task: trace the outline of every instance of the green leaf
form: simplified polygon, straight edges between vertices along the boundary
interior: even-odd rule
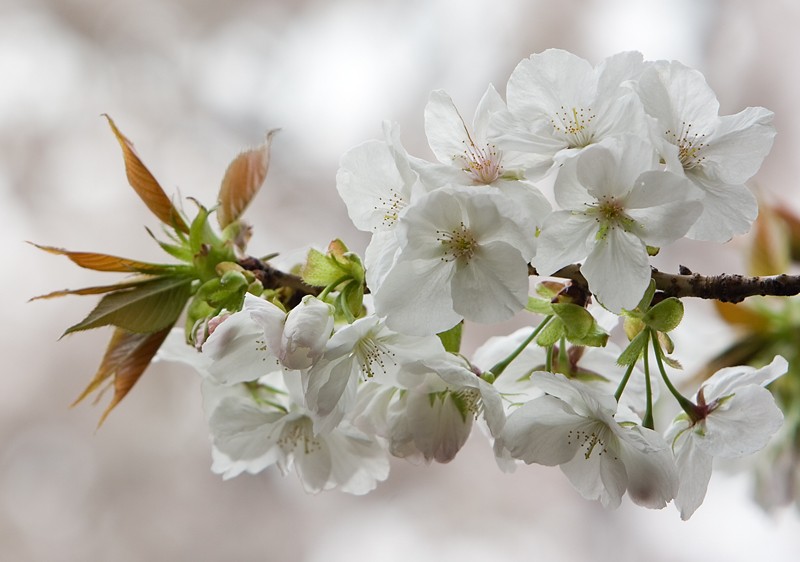
[[[67,329],[64,335],[78,331],[111,325],[133,332],[144,333],[156,332],[174,324],[190,296],[192,278],[182,277],[160,277],[133,287],[105,295],[94,310],[82,321]]]
[[[459,353],[460,349],[463,327],[463,320],[448,330],[437,334],[444,346],[445,350],[451,353]]]

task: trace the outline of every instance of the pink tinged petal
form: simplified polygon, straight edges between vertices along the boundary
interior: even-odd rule
[[[645,245],[638,237],[618,227],[608,228],[605,236],[597,242],[593,250],[581,267],[581,271],[587,279],[590,289],[604,306],[613,312],[619,312],[622,308],[631,309],[637,305],[648,285],[651,276],[649,261]]]
[[[448,94],[442,90],[436,90],[431,93],[425,109],[425,131],[430,146],[436,157],[440,162],[448,164],[457,163],[466,153],[473,141],[466,124]]]
[[[595,219],[582,213],[573,213],[569,211],[556,211],[547,218],[542,226],[542,230],[537,242],[537,253],[533,260],[533,264],[540,276],[548,276],[563,267],[585,258],[593,248],[595,237],[599,227]]]
[[[763,448],[783,424],[783,415],[771,393],[763,387],[756,385],[750,385],[737,389],[733,395],[710,412],[704,421],[704,437],[698,439],[698,446],[710,455],[731,458],[751,454]]]
[[[658,433],[640,426],[634,426],[629,428],[619,427],[619,445],[618,456],[623,463],[627,474],[627,492],[633,503],[652,509],[661,509],[674,498],[678,490],[678,475],[673,458],[666,443]]]
[[[679,486],[674,501],[676,506],[679,510],[683,520],[688,520],[696,510],[703,502],[712,473],[713,458],[696,445],[695,436],[690,428],[684,433],[680,434],[672,446],[678,471]]]
[[[705,401],[709,402],[721,397],[727,396],[735,393],[737,389],[749,385],[765,386],[787,373],[788,367],[788,361],[779,355],[774,357],[773,361],[768,365],[758,369],[748,366],[740,366],[723,368],[707,379],[703,385]]]
[[[593,449],[584,451],[585,447],[581,448],[571,461],[561,464],[561,470],[568,478],[572,484],[584,498],[592,500],[599,500],[604,507],[614,509],[620,505],[622,496],[625,492],[627,483],[626,467],[616,455],[614,444],[609,442],[609,437],[614,438],[606,426],[596,422],[587,426],[584,431],[593,432],[601,437],[602,441],[597,443]]]
[[[214,381],[223,384],[232,384],[255,380],[275,369],[278,364],[277,359],[267,348],[261,326],[252,320],[248,311],[244,310],[232,315],[219,325],[203,345],[203,351],[212,361],[207,370]]]
[[[529,402],[515,410],[510,414],[498,439],[501,448],[508,450],[512,457],[519,459],[528,464],[534,463],[550,466],[554,466],[567,462],[575,456],[582,444],[576,436],[594,424],[575,413],[565,402],[555,397],[546,395]]]
[[[703,212],[687,234],[688,238],[705,241],[724,242],[729,240],[735,235],[746,233],[758,215],[758,205],[756,199],[747,187],[740,185],[730,185],[718,186],[710,184],[704,179],[689,173],[688,178],[698,187],[704,191],[704,196],[702,200]]]
[[[526,259],[524,260],[518,250],[503,242],[491,242],[480,247],[466,264],[458,261],[452,280],[452,299],[454,311],[468,320],[484,323],[494,323],[509,319],[526,306],[528,294],[529,284]]]
[[[773,113],[761,107],[749,107],[735,115],[720,117],[718,126],[699,154],[709,161],[713,161],[720,181],[726,184],[743,184],[757,172],[772,146],[776,132],[772,123]]]
[[[451,293],[451,281],[454,270],[454,263],[432,260],[398,261],[386,277],[374,296],[376,313],[387,317],[386,325],[393,330],[402,333],[416,335],[431,335],[449,329],[461,320],[462,316],[454,311]]]

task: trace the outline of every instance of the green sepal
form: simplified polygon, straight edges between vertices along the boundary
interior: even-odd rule
[[[110,325],[135,333],[150,333],[159,331],[174,324],[190,297],[191,291],[192,279],[184,276],[157,277],[133,287],[110,293],[104,296],[92,312],[83,320],[67,329],[63,335],[94,328]]]
[[[592,347],[605,347],[609,338],[609,334],[594,321],[591,330],[586,334],[579,338],[571,338],[567,336],[570,342],[577,345]]]
[[[660,252],[660,248],[658,247],[651,246],[647,245],[646,248],[648,255],[648,256],[653,257],[657,256]]]
[[[463,329],[463,320],[448,330],[437,334],[447,352],[459,354]]]
[[[581,338],[587,335],[595,322],[591,314],[584,307],[569,303],[551,303],[552,310],[563,323],[566,335],[568,339],[577,338]]]
[[[640,318],[636,317],[626,316],[623,320],[623,329],[629,341],[631,341],[645,329],[646,325]]]
[[[306,262],[301,273],[304,282],[310,285],[320,287],[325,287],[342,276],[342,272],[335,260],[331,260],[324,254],[313,248],[308,253]]]
[[[643,296],[638,304],[636,308],[639,312],[643,313],[648,310],[655,294],[656,290],[656,286],[655,282],[652,278]]]
[[[203,282],[218,276],[215,267],[222,262],[234,262],[236,258],[230,243],[224,241],[217,236],[208,221],[209,211],[204,207],[198,204],[198,213],[190,227],[189,244],[192,254],[192,259],[198,276]]]
[[[545,347],[549,347],[558,342],[561,338],[565,336],[566,330],[563,321],[558,317],[554,317],[544,328],[539,334],[536,339],[537,346]]]
[[[661,332],[657,332],[657,338],[659,343],[664,351],[668,354],[672,354],[674,351],[674,343],[667,333]]]
[[[545,315],[551,315],[554,313],[550,299],[546,299],[529,296],[525,310],[533,313]]]
[[[558,294],[565,286],[561,283],[544,281],[536,285],[535,291],[540,297],[548,300],[549,301],[556,297]]]
[[[330,243],[326,255],[314,249],[309,250],[306,262],[300,273],[304,281],[310,285],[320,287],[327,287],[343,278],[349,278],[363,284],[365,274],[363,265],[359,256],[349,251],[342,241],[337,239]]]
[[[625,366],[633,364],[639,359],[648,342],[649,334],[649,330],[643,330],[636,335],[626,348],[623,351],[617,360],[617,364]]]
[[[650,327],[659,332],[669,332],[676,328],[680,323],[684,314],[684,307],[682,302],[676,297],[670,297],[660,302],[646,312],[641,320]]]

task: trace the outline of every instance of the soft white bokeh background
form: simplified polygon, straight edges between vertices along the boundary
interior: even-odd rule
[[[209,472],[210,457],[197,377],[187,369],[155,364],[100,431],[94,432],[100,409],[87,405],[67,409],[94,373],[109,333],[101,331],[55,340],[94,305],[89,297],[26,304],[30,296],[114,280],[34,250],[24,240],[148,259],[161,258],[142,226],[158,226],[126,184],[119,150],[100,113],[112,115],[166,189],[212,203],[225,166],[242,147],[258,143],[266,130],[280,126],[267,185],[247,215],[255,225],[254,252],[288,251],[310,243],[321,245],[339,235],[359,250],[367,241],[351,227],[333,186],[339,156],[354,144],[379,135],[382,119],[400,121],[408,150],[426,156],[421,114],[430,89],[445,88],[468,116],[489,81],[501,89],[519,59],[550,47],[565,47],[595,62],[621,49],[640,49],[647,58],[679,59],[706,72],[726,114],[757,104],[776,111],[777,141],[756,183],[767,196],[800,210],[796,180],[800,175],[800,71],[800,9],[796,1],[498,0],[313,1],[195,0],[0,0],[0,215],[4,328],[0,345],[6,361],[0,381],[0,560],[301,560],[308,561],[549,560],[795,560],[800,544],[800,524],[793,510],[766,516],[749,501],[748,478],[716,475],[705,504],[689,523],[682,523],[673,507],[653,513],[628,505],[613,513],[580,499],[557,469],[530,467],[508,476],[498,472],[485,441],[478,434],[450,466],[415,467],[397,461],[389,480],[368,497],[355,498],[336,493],[307,497],[293,477],[282,479],[273,472],[224,482]],[[689,243],[659,258],[673,271],[679,262],[709,274],[742,269],[735,252]],[[695,331],[684,338],[707,350],[725,343],[711,322],[693,310]]]

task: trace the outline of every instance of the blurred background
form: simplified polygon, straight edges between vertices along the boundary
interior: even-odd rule
[[[696,0],[511,0],[487,2],[476,0],[285,0],[0,0],[0,235],[5,326],[0,344],[6,364],[0,377],[0,561],[274,560],[305,561],[549,560],[554,561],[795,560],[800,547],[800,524],[795,507],[766,513],[752,502],[749,476],[716,472],[704,506],[685,524],[672,506],[656,513],[634,507],[627,501],[614,513],[581,499],[558,470],[527,466],[508,476],[496,469],[490,448],[478,431],[451,465],[424,467],[395,461],[390,479],[365,498],[333,492],[307,497],[296,479],[270,471],[225,482],[210,472],[210,451],[196,374],[177,365],[155,364],[98,432],[94,429],[103,407],[69,406],[93,376],[111,331],[100,330],[57,340],[65,328],[81,319],[97,301],[75,297],[27,304],[30,297],[55,290],[113,282],[116,277],[77,268],[65,259],[41,253],[24,241],[160,261],[160,251],[142,228],[159,226],[126,183],[120,150],[100,113],[110,114],[168,193],[194,197],[211,206],[227,163],[243,148],[260,143],[266,130],[279,127],[267,184],[245,217],[255,226],[252,253],[287,252],[340,237],[360,251],[367,240],[350,225],[334,184],[339,157],[356,143],[380,136],[383,119],[400,122],[406,148],[427,158],[422,112],[430,90],[444,88],[468,117],[490,81],[503,93],[509,74],[522,58],[550,47],[566,48],[595,63],[620,50],[641,50],[647,59],[678,59],[703,71],[718,95],[723,115],[755,104],[774,110],[778,133],[773,150],[753,184],[765,198],[799,210],[800,82],[800,3],[790,0],[765,2]],[[685,243],[658,259],[673,272],[679,262],[707,274],[742,270],[740,239],[724,248]],[[691,304],[691,325],[682,337],[707,353],[728,343],[702,305]]]

